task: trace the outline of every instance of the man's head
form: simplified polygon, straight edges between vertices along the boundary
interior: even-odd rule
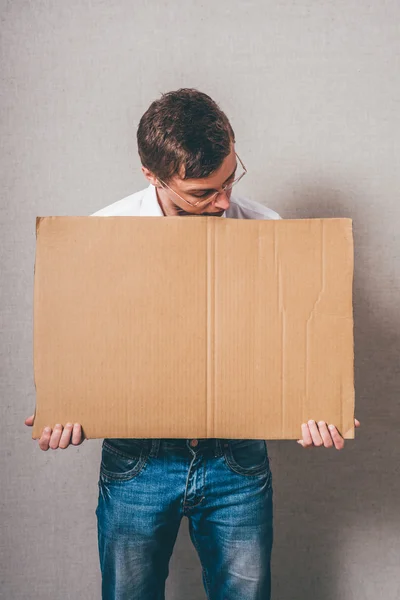
[[[208,215],[221,216],[229,206],[231,190],[223,191],[223,186],[228,185],[243,171],[234,151],[235,138],[233,130],[226,116],[209,96],[195,89],[181,89],[161,95],[160,99],[153,102],[140,120],[137,134],[138,148],[144,175],[157,189],[158,199],[166,215]]]

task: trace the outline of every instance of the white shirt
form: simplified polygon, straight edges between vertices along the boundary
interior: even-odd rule
[[[99,210],[90,216],[164,216],[157,199],[156,188],[151,183],[147,188],[126,197]],[[230,199],[230,207],[224,212],[223,217],[231,218],[254,219],[281,219],[279,214],[273,210],[259,203],[249,199],[232,195]]]

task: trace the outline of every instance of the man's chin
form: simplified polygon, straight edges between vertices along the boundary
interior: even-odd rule
[[[206,212],[198,214],[190,213],[187,212],[182,210],[183,211],[179,211],[177,216],[186,216],[205,217],[221,217],[224,215],[225,211],[224,211],[213,213]]]
[[[224,213],[224,212],[220,213],[204,213],[193,215],[190,216],[205,217],[222,217]]]

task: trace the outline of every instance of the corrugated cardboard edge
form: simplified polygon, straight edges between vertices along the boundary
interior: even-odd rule
[[[34,266],[34,275],[33,298],[33,329],[35,326],[35,300],[36,292],[35,288],[37,285],[37,278],[35,277],[37,261],[38,246],[37,242],[36,245],[35,257]],[[41,431],[38,431],[35,425],[35,421],[37,409],[37,401],[36,401],[33,420],[32,429],[32,439],[37,439],[41,437]],[[37,388],[35,374],[35,354],[34,347],[35,335],[33,330],[33,378],[35,390],[35,395],[37,399]],[[38,237],[40,226],[43,220],[50,217],[44,217],[36,216],[36,227],[35,232],[36,238],[36,242]]]
[[[41,221],[47,217],[41,217],[37,216],[36,219],[36,240],[39,231],[40,223],[43,222]]]
[[[355,362],[354,331],[354,304],[353,300],[354,296],[354,280],[355,260],[354,243],[353,220],[347,217],[342,219],[348,222],[348,227],[345,231],[348,237],[348,240],[351,247],[351,257],[352,279],[352,288],[351,299],[352,297],[351,308],[352,313],[351,315],[353,335],[352,336],[352,362],[353,384],[352,397],[347,396],[346,406],[342,406],[342,410],[346,409],[346,412],[349,408],[349,405],[353,406],[352,425],[344,434],[340,432],[344,440],[345,439],[355,439],[355,434],[356,430],[354,421],[355,417],[355,401],[356,397],[355,390],[354,367]]]

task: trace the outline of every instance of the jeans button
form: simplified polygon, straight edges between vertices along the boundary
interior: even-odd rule
[[[190,443],[190,446],[195,447],[198,445],[198,440],[196,439],[192,439]]]

